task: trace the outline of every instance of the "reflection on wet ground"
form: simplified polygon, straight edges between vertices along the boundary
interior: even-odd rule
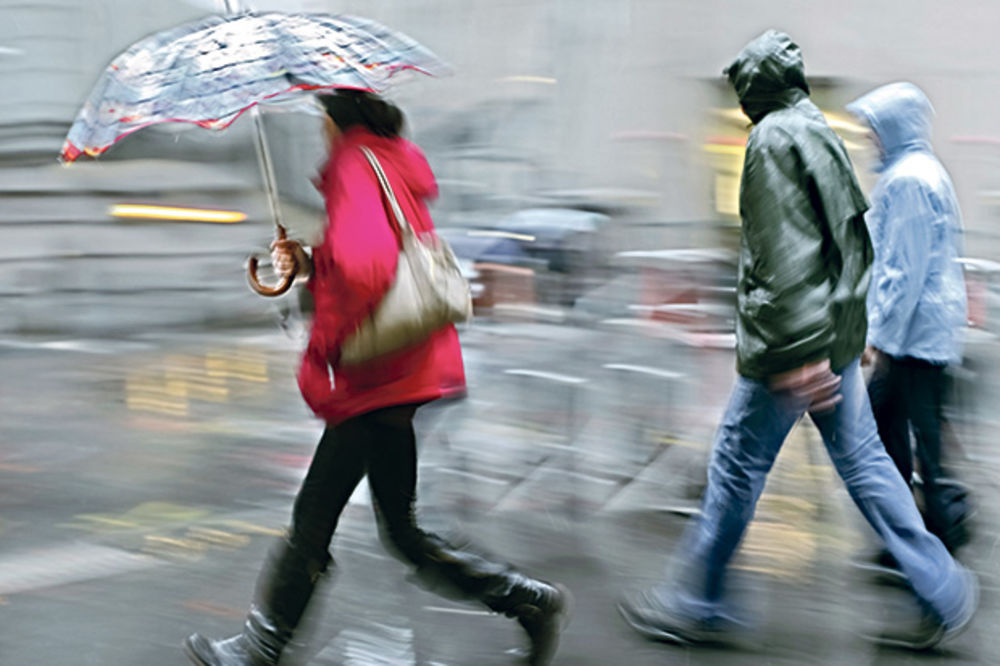
[[[780,456],[735,565],[734,588],[759,627],[751,643],[735,650],[689,650],[648,644],[632,636],[613,612],[621,591],[658,579],[698,497],[711,435],[731,380],[731,351],[698,349],[652,356],[608,332],[537,325],[482,325],[464,332],[471,396],[462,402],[426,408],[421,416],[421,515],[432,528],[462,533],[542,577],[565,581],[577,594],[577,610],[557,664],[651,664],[679,658],[693,664],[912,663],[912,655],[875,650],[857,635],[868,627],[889,621],[906,606],[902,593],[873,585],[847,563],[873,547],[808,420],[797,425]],[[276,334],[248,331],[124,340],[20,340],[1,343],[4,447],[0,453],[0,632],[5,664],[70,663],[180,664],[179,640],[193,629],[222,634],[237,629],[265,549],[286,523],[290,503],[321,430],[298,398],[294,380],[295,343]],[[406,584],[408,572],[380,548],[363,485],[346,512],[332,549],[338,563],[292,656],[292,664],[512,664],[522,640],[514,623]],[[988,662],[998,644],[989,629],[997,621],[997,459],[983,435],[990,422],[963,423],[963,447],[954,468],[974,488],[980,509],[975,540],[962,556],[981,576],[984,589],[981,615],[971,630],[935,660],[942,663]]]

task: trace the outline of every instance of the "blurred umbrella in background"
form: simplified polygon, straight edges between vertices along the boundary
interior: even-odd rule
[[[304,93],[344,88],[380,92],[387,88],[391,79],[401,71],[414,71],[429,75],[442,75],[449,70],[439,58],[415,41],[376,22],[355,16],[266,12],[211,17],[151,35],[132,45],[112,61],[96,84],[69,131],[59,158],[68,164],[82,155],[98,156],[123,137],[151,125],[163,123],[187,123],[211,129],[225,129],[243,113],[262,103],[287,102]],[[270,155],[260,119],[255,115],[258,145],[267,193],[279,240],[285,238]],[[256,259],[250,258],[250,283],[256,292],[266,295],[285,293],[294,279],[294,273],[273,288],[263,286],[256,279]]]
[[[488,230],[470,230],[458,228],[442,229],[437,232],[439,236],[447,240],[458,258],[474,262],[483,262],[515,265],[528,262],[530,258],[524,250],[521,243],[522,238],[505,233]]]

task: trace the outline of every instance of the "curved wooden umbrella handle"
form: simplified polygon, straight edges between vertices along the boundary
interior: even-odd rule
[[[262,284],[257,277],[258,261],[257,257],[251,256],[248,262],[248,282],[252,290],[258,294],[267,297],[275,297],[284,294],[290,289],[299,270],[298,261],[290,274],[282,278],[277,285],[270,287]]]

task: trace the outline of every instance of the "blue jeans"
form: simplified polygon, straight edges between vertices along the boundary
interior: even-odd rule
[[[726,568],[751,519],[767,475],[790,429],[804,412],[804,405],[794,404],[788,396],[772,392],[765,383],[740,377],[735,385],[715,441],[708,471],[708,482],[699,519],[689,527],[681,544],[681,570],[670,598],[675,611],[692,619],[709,621],[726,617],[722,607]],[[811,414],[834,464],[852,498],[906,574],[917,596],[948,626],[958,624],[968,614],[972,595],[965,574],[940,541],[927,531],[909,489],[880,442],[859,363],[856,359],[841,372],[843,401],[829,414]]]

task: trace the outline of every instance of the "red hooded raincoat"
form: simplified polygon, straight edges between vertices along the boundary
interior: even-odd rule
[[[309,284],[316,305],[310,340],[299,371],[299,383],[304,399],[317,415],[333,425],[371,410],[394,405],[424,402],[464,392],[465,380],[459,340],[454,326],[448,326],[415,346],[359,366],[341,367],[338,363],[340,345],[377,306],[394,279],[399,245],[378,181],[360,146],[370,147],[380,162],[409,222],[418,233],[435,229],[424,201],[437,195],[436,181],[419,147],[402,138],[382,138],[358,126],[337,137],[321,183],[328,217],[323,243],[313,250],[314,271]]]

